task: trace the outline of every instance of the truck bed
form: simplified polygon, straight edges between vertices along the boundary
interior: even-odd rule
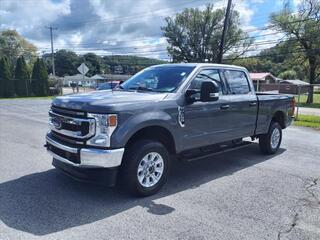
[[[288,118],[289,112],[288,112],[291,108],[291,104],[293,97],[292,95],[266,92],[257,92],[256,94],[258,102],[258,110],[257,119],[256,134],[259,134],[267,132],[272,116],[277,112],[282,112],[286,113],[284,117],[285,119],[284,118],[285,123],[287,123],[292,120],[290,115]]]

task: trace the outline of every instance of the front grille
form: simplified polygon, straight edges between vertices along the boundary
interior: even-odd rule
[[[53,106],[49,112],[49,118],[50,116],[49,124],[50,128],[57,138],[61,140],[69,142],[75,144],[84,144],[85,141],[92,137],[95,133],[95,119],[89,119],[85,116],[87,116],[86,112],[67,109],[60,108]]]
[[[82,118],[86,118],[86,112],[82,111],[81,111],[70,109],[60,108],[62,107],[51,106],[52,113],[53,112],[57,114],[71,117]]]
[[[63,142],[69,143],[77,146],[85,145],[85,141],[80,141],[74,138],[66,136],[54,131],[50,131],[52,132],[50,134],[55,138]]]

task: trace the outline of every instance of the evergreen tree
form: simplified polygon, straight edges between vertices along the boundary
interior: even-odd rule
[[[28,95],[29,87],[29,78],[30,78],[28,69],[25,61],[23,56],[22,56],[18,58],[15,71],[15,76],[16,82],[15,86],[16,94],[19,96],[26,96]]]
[[[14,83],[12,79],[11,80],[10,67],[6,58],[3,57],[0,61],[0,97],[10,97],[14,96]]]
[[[49,86],[48,81],[48,75],[44,62],[38,58],[35,63],[33,68],[32,77],[32,85],[31,83],[32,89],[32,93],[37,96],[46,96],[48,93]]]

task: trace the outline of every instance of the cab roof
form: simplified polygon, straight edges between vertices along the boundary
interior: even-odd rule
[[[246,70],[246,68],[240,66],[232,65],[223,64],[207,63],[167,63],[169,64],[165,64],[155,65],[158,66],[185,66],[198,67],[196,68],[203,67],[210,67],[225,68],[229,68],[242,70]]]

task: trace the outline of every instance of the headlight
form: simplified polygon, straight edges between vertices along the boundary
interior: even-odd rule
[[[88,113],[88,117],[90,118],[94,118],[96,122],[96,131],[95,136],[88,140],[87,143],[88,145],[104,147],[110,147],[110,139],[113,132],[116,129],[118,121],[117,120],[117,115],[115,114],[98,114]]]

